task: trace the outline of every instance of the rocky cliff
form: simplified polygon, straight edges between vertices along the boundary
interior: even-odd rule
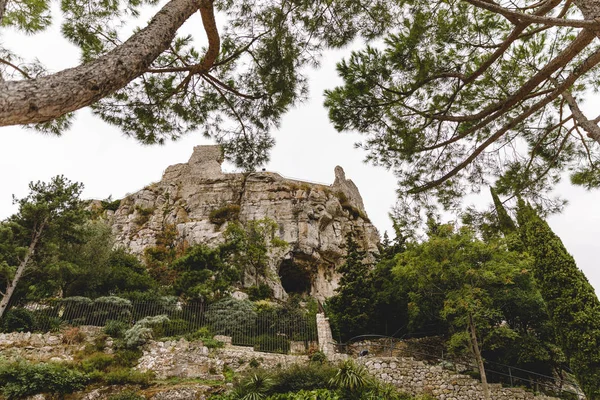
[[[142,254],[145,248],[156,245],[166,231],[175,232],[177,243],[194,244],[216,244],[221,240],[226,224],[224,220],[236,218],[243,222],[267,217],[277,222],[279,237],[289,243],[285,253],[277,255],[272,261],[271,270],[281,279],[268,282],[273,288],[277,297],[284,298],[289,292],[308,293],[321,299],[333,296],[339,277],[334,268],[344,262],[346,234],[352,231],[360,246],[367,251],[376,252],[379,239],[377,230],[369,221],[359,192],[355,184],[346,178],[342,167],[335,168],[335,182],[329,186],[287,179],[274,172],[234,173],[223,173],[221,169],[222,153],[218,146],[196,146],[188,163],[174,165],[167,168],[161,180],[125,197],[114,212],[108,211],[107,216],[119,243],[129,247],[134,253]]]

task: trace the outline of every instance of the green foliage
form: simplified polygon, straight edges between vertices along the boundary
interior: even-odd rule
[[[147,208],[137,205],[136,204],[135,209],[137,215],[134,220],[135,223],[139,226],[141,226],[147,223],[150,218],[153,214],[155,210],[154,208]]]
[[[36,298],[45,297],[54,293],[57,287],[52,272],[56,265],[68,265],[70,261],[62,259],[63,250],[73,243],[81,242],[83,238],[81,227],[88,215],[84,203],[80,198],[84,185],[71,182],[63,176],[56,176],[47,183],[39,182],[29,184],[29,194],[21,199],[14,199],[14,203],[18,206],[18,212],[1,223],[0,235],[1,247],[11,253],[0,256],[0,273],[7,275],[9,279],[14,278],[13,271],[15,266],[21,263],[16,261],[26,259],[27,248],[33,245],[31,257],[26,265],[20,265],[25,273],[27,282],[14,292],[17,299],[29,294]],[[6,290],[8,279],[0,282],[0,290],[7,294],[3,300],[8,300],[13,293]],[[14,286],[19,282],[13,282]]]
[[[135,385],[139,385],[142,387],[148,387],[154,378],[154,374],[151,372],[145,372],[143,373],[133,369],[129,368],[120,368],[109,371],[103,377],[104,382],[110,385],[124,385],[128,384]]]
[[[211,325],[211,331],[217,334],[231,336],[245,334],[245,327],[254,326],[257,314],[253,303],[246,300],[238,300],[231,298],[226,298],[211,305],[208,309],[208,321]]]
[[[288,244],[276,236],[277,231],[279,228],[276,222],[267,218],[264,219],[247,221],[245,224],[233,223],[229,223],[224,233],[224,237],[225,241],[224,250],[229,256],[229,262],[241,268],[247,268],[253,270],[256,285],[259,285],[259,276],[266,276],[268,269],[268,263],[273,252],[280,251],[286,248]]]
[[[102,210],[117,211],[121,203],[121,199],[115,199],[114,201],[110,195],[107,199],[101,201]]]
[[[239,216],[240,208],[239,204],[228,204],[217,209],[212,210],[209,214],[209,218],[210,222],[218,226],[220,226],[226,222],[231,221],[237,221]]]
[[[268,400],[343,400],[336,392],[326,389],[317,389],[315,390],[302,390],[294,393],[290,393],[276,394],[268,397]]]
[[[372,378],[364,367],[356,364],[351,360],[347,360],[340,365],[337,371],[330,381],[330,385],[337,388],[341,393],[343,399],[360,399],[364,392],[374,384]]]
[[[339,287],[336,291],[336,295],[328,300],[328,305],[333,325],[342,334],[342,339],[346,340],[356,335],[368,333],[370,319],[374,311],[374,294],[372,283],[371,266],[365,261],[366,253],[361,251],[351,235],[348,235],[346,241],[347,251],[346,262],[337,270],[342,274]]]
[[[560,238],[556,236],[545,221],[540,218],[533,208],[519,200],[518,216],[519,228],[523,241],[534,258],[533,271],[561,346],[574,373],[587,397],[593,399],[600,397],[600,303],[593,289],[582,272],[577,267],[575,261],[565,248]]]
[[[187,249],[183,255],[173,261],[170,267],[177,275],[173,285],[176,294],[190,300],[199,300],[203,302],[213,302],[224,297],[234,283],[241,280],[240,268],[223,260],[223,250],[221,247],[215,248],[211,248],[205,245],[197,245]]]
[[[303,390],[307,391],[311,390],[328,388],[331,380],[336,375],[336,368],[326,364],[312,363],[308,365],[294,365],[288,368],[278,371],[271,376],[272,383],[271,391],[275,393],[280,393],[297,392]]]
[[[574,176],[573,182],[594,186],[599,183],[597,166],[600,150],[584,135],[573,139],[559,117],[569,113],[567,102],[555,98],[567,87],[576,98],[588,87],[597,87],[598,73],[586,59],[594,49],[583,44],[580,52],[570,53],[568,49],[576,36],[572,27],[549,26],[541,32],[518,27],[516,16],[513,21],[481,4],[436,0],[432,1],[400,1],[388,6],[388,10],[397,7],[403,10],[403,15],[377,46],[368,43],[360,50],[354,51],[336,66],[343,84],[325,93],[329,116],[337,130],[363,133],[364,139],[359,145],[368,152],[367,160],[393,170],[398,179],[401,200],[395,214],[407,224],[419,221],[421,212],[440,204],[448,209],[460,206],[461,199],[495,181],[498,192],[503,195],[521,194],[540,201],[545,200],[554,211],[563,204],[548,198],[548,194],[561,178],[561,172],[570,171]],[[558,15],[561,5],[539,3],[525,10],[508,7],[514,11]],[[562,74],[558,72],[564,67],[582,74]],[[551,84],[539,70],[557,77]],[[575,5],[566,12],[578,15],[582,11]],[[545,97],[545,90],[552,91],[564,83],[565,87]],[[506,41],[510,32],[524,32]],[[514,148],[511,152],[503,151],[508,147]]]
[[[132,349],[136,349],[143,345],[153,338],[153,328],[160,327],[166,322],[170,320],[165,314],[152,317],[146,317],[141,320],[136,322],[136,324],[125,332],[124,337],[124,343],[126,348]]]
[[[0,393],[8,399],[14,399],[21,398],[39,393],[49,393],[62,395],[83,389],[89,381],[86,375],[70,368],[62,364],[44,363],[33,364],[23,361],[10,363],[4,362],[0,362]]]
[[[119,339],[124,337],[125,332],[130,325],[123,321],[113,320],[108,320],[103,329],[103,332],[107,335],[113,338],[117,338]]]
[[[0,331],[5,332],[33,332],[37,330],[35,314],[33,312],[23,308],[14,308],[7,311],[0,322]]]
[[[107,399],[110,400],[144,400],[147,399],[143,396],[138,394],[134,391],[127,390],[114,395],[112,395]]]
[[[326,354],[321,351],[317,351],[310,355],[310,362],[314,363],[323,364],[327,362],[327,358]]]
[[[247,293],[251,301],[258,301],[272,298],[274,295],[273,290],[267,285],[262,283],[257,286],[252,286],[247,289]]]

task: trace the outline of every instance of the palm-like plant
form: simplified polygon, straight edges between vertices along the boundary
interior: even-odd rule
[[[372,384],[372,380],[365,367],[357,365],[350,360],[348,360],[341,364],[335,376],[331,379],[330,384],[335,387],[343,391],[359,392],[368,387]]]
[[[261,400],[266,398],[266,394],[272,385],[272,381],[268,377],[261,375],[253,374],[243,386],[236,396],[239,400]]]

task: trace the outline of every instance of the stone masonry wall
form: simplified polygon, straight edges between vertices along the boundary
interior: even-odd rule
[[[233,346],[229,343],[223,348],[210,350],[200,341],[189,342],[184,339],[166,342],[152,341],[146,345],[136,368],[141,371],[154,371],[159,379],[174,377],[184,378],[223,379],[226,368],[236,372],[240,372],[252,367],[275,368],[308,363],[308,355],[288,355],[258,352],[248,347]],[[484,400],[481,384],[471,377],[408,357],[367,357],[357,359],[358,363],[363,364],[372,375],[383,382],[392,384],[404,391],[414,394],[428,393],[440,400]],[[73,361],[73,355],[96,337],[98,330],[84,327],[85,339],[80,343],[69,343],[63,334],[57,333],[38,334],[24,333],[0,334],[0,357],[11,360],[21,358],[35,362],[42,361]],[[536,396],[532,393],[518,388],[505,388],[493,383],[490,387],[493,400],[559,400],[549,396]],[[327,337],[328,320],[321,314],[319,321],[319,340]],[[321,349],[328,354],[329,361],[338,361],[345,357],[329,350],[327,345]],[[110,353],[112,341],[109,337],[105,351]]]
[[[440,400],[484,400],[483,390],[480,382],[466,375],[459,374],[453,371],[445,369],[440,366],[427,364],[409,357],[361,357],[358,362],[364,365],[371,374],[380,380],[398,387],[405,391],[416,395],[428,393]],[[490,391],[493,400],[523,400],[527,399],[546,400],[558,400],[557,398],[540,395],[536,397],[533,393],[517,388],[509,388],[503,387],[499,384],[490,384]]]

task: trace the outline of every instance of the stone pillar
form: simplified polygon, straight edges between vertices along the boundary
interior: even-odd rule
[[[316,316],[317,330],[319,348],[329,359],[335,355],[335,349],[333,337],[328,318],[326,318],[324,313],[318,313]]]

